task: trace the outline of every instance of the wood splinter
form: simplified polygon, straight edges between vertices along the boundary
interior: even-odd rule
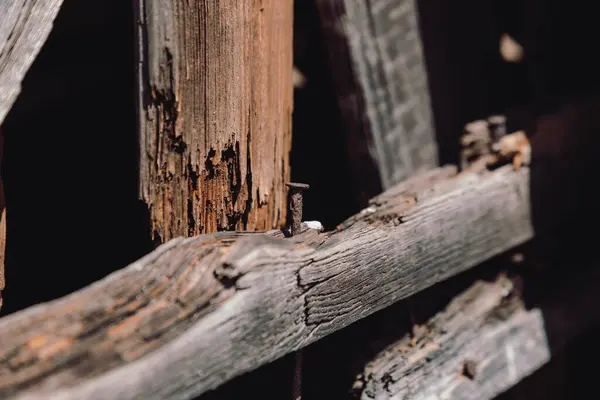
[[[490,117],[486,120],[478,120],[465,125],[464,133],[460,140],[461,148],[461,170],[478,170],[494,165],[502,164],[507,161],[511,162],[515,170],[520,168],[524,165],[530,165],[531,161],[531,146],[525,132],[521,130],[506,135],[506,117],[499,115]]]
[[[498,154],[502,158],[512,158],[512,164],[515,169],[519,169],[522,165],[529,165],[531,162],[531,145],[524,131],[518,131],[511,134],[509,134],[503,137],[497,142],[492,145],[492,150]]]

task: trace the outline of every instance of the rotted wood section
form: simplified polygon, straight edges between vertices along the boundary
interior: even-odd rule
[[[289,179],[289,153],[291,146],[291,120],[293,96],[292,67],[293,0],[267,0],[256,2],[234,0],[218,1],[197,0],[193,1],[173,0],[160,1],[138,0],[140,163],[140,196],[149,205],[153,237],[160,243],[178,236],[189,236],[226,230],[265,230],[283,225],[286,214],[285,182]]]
[[[506,166],[494,171],[475,171],[457,174],[454,167],[441,168],[399,184],[371,201],[371,205],[329,234],[310,229],[290,239],[277,230],[265,234],[227,232],[169,241],[141,260],[66,298],[43,304],[0,320],[0,397],[28,398],[42,393],[60,398],[190,398],[220,385],[230,379],[301,348],[383,308],[530,239],[533,234],[530,220],[528,194],[529,169]]]

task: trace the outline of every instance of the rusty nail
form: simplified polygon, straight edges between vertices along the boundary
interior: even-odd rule
[[[293,236],[299,233],[301,229],[302,216],[303,200],[303,191],[309,189],[310,186],[307,184],[290,182],[286,184],[290,189],[290,198],[289,207],[291,214],[291,222],[290,235]]]

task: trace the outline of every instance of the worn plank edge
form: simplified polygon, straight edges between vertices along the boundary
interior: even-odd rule
[[[581,273],[552,284],[550,297],[530,309],[526,307],[511,281],[502,275],[494,282],[478,281],[467,290],[453,299],[446,309],[429,320],[425,325],[415,327],[414,332],[388,345],[369,362],[355,384],[355,392],[363,399],[393,400],[432,399],[480,400],[491,399],[511,388],[543,366],[591,330],[600,327],[600,313],[589,312],[600,300],[600,272],[598,260],[588,266],[569,265],[570,270],[579,266]],[[466,360],[472,362],[470,370],[464,368]],[[525,280],[525,291],[529,285]]]
[[[47,373],[26,391],[10,392],[10,374],[0,378],[9,383],[7,393],[23,399],[45,398],[72,399],[191,398],[214,388],[239,375],[308,345],[391,304],[472,267],[533,237],[529,207],[529,169],[515,170],[507,166],[492,172],[470,172],[449,177],[447,167],[402,183],[375,199],[371,206],[356,216],[338,232],[302,235],[291,239],[276,238],[274,234],[240,234],[231,239],[231,245],[212,261],[211,268],[224,269],[235,278],[234,292],[207,314],[194,322],[178,335],[150,353],[103,372],[102,365],[68,366],[55,375]],[[125,277],[135,286],[137,273],[147,273],[146,264],[175,257],[180,248],[201,242],[205,244],[229,234],[217,234],[184,239],[174,239],[144,258],[96,283],[64,298],[23,311],[0,320],[0,341],[8,335],[27,336],[27,321],[43,320],[44,315],[77,318],[73,315],[61,316],[61,310],[68,310],[72,305],[91,300],[86,292],[97,296],[107,293]]]
[[[47,0],[43,1],[37,0],[28,1],[23,0],[0,2],[0,125],[2,123],[20,92],[22,81],[46,40],[50,32],[63,0]]]
[[[366,365],[364,373],[356,383],[356,389],[363,387],[361,395],[362,400],[376,399],[380,400],[443,399],[480,400],[491,399],[513,386],[548,362],[551,356],[550,347],[546,336],[542,311],[538,308],[526,310],[519,295],[514,293],[512,282],[503,275],[494,282],[478,281],[457,297],[442,311],[428,321],[425,325],[415,327],[414,332],[391,344]]]

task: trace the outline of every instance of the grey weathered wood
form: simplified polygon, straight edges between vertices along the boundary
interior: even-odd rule
[[[139,261],[93,285],[60,300],[37,306],[0,320],[0,397],[49,398],[71,399],[189,398],[221,385],[228,380],[303,347],[393,303],[460,272],[531,238],[528,185],[529,170],[506,167],[492,172],[471,172],[452,176],[452,169],[441,169],[413,179],[374,200],[372,205],[335,232],[319,234],[312,230],[285,240],[279,230],[268,234],[224,233],[172,240]]]
[[[587,332],[600,326],[600,314],[594,312],[600,299],[600,271],[596,262],[595,268],[584,269],[580,266],[570,265],[571,270],[578,266],[579,273],[546,289],[550,298],[538,302],[536,308],[526,310],[517,293],[510,294],[511,282],[503,276],[493,283],[477,282],[468,290],[454,299],[446,309],[435,316],[425,325],[416,329],[413,336],[409,335],[391,344],[366,365],[364,372],[354,385],[364,399],[392,400],[397,399],[409,400],[418,399],[491,399],[510,388],[539,368]],[[474,361],[474,373],[471,379],[464,373],[464,361]]]
[[[0,5],[0,125],[19,94],[24,77],[47,38],[52,28],[54,20],[62,3],[62,0],[1,0]]]
[[[351,160],[364,169],[371,157],[384,190],[414,174],[437,166],[437,153],[424,58],[421,44],[415,0],[317,0],[325,36],[325,42],[339,106],[341,110],[345,134],[349,135]],[[363,154],[368,147],[369,154]]]
[[[361,398],[382,400],[403,399],[475,399],[479,400],[492,399],[538,369],[550,359],[550,349],[545,333],[543,316],[540,309],[526,310],[519,297],[512,294],[512,282],[501,276],[496,282],[477,282],[468,290],[453,300],[445,310],[434,317],[425,325],[416,329],[414,335],[409,335],[387,347],[365,367],[362,383],[364,387]]]

